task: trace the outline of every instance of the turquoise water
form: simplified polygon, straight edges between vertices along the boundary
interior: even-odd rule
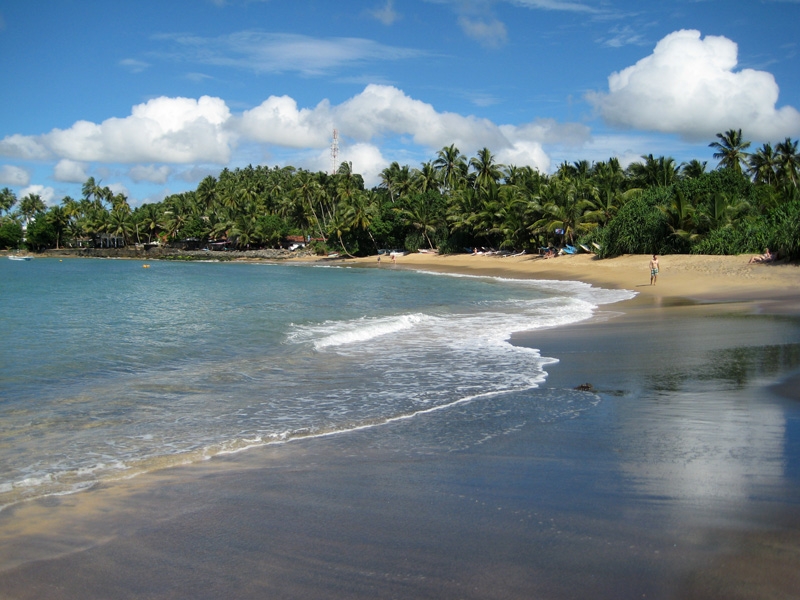
[[[0,260],[0,507],[26,498],[76,491],[108,478],[124,477],[165,466],[203,460],[214,455],[313,435],[336,434],[467,403],[479,407],[483,399],[529,390],[541,384],[554,357],[542,357],[537,350],[508,344],[512,332],[569,324],[590,317],[600,305],[632,297],[631,292],[602,290],[573,282],[536,282],[419,273],[391,268],[350,268],[308,265],[154,262],[145,270],[140,262],[119,260],[37,259],[27,262]],[[566,393],[548,397],[542,413],[565,418],[591,408],[598,399],[582,394],[579,399]]]

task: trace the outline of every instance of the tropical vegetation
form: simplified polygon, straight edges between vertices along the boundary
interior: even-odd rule
[[[550,175],[531,168],[499,164],[490,150],[482,147],[470,158],[453,145],[440,149],[432,159],[416,168],[394,162],[380,173],[380,185],[366,190],[363,179],[346,161],[332,174],[287,167],[248,166],[205,177],[193,191],[170,195],[162,201],[131,208],[126,197],[90,178],[83,185],[81,198],[64,197],[58,205],[47,207],[35,193],[18,200],[8,187],[0,191],[0,247],[15,248],[24,243],[33,250],[93,244],[193,244],[245,249],[278,247],[290,236],[300,236],[321,252],[367,255],[382,249],[436,249],[445,254],[479,247],[515,252],[534,252],[543,247],[576,244],[599,249],[601,257],[630,253],[680,253],[733,254],[762,251],[767,246],[792,259],[800,258],[800,206],[798,141],[789,139],[752,150],[740,130],[729,130],[710,144],[719,163],[714,170],[696,159],[679,165],[672,157],[647,155],[623,169],[618,160],[564,162]]]

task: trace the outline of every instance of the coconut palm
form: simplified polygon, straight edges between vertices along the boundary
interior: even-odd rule
[[[695,241],[700,237],[697,231],[695,217],[695,208],[680,190],[676,190],[673,195],[671,205],[664,207],[660,207],[667,219],[669,228],[674,236],[690,241]]]
[[[209,175],[202,180],[198,186],[196,193],[198,202],[204,207],[206,213],[210,212],[217,202],[218,201],[217,186],[217,181],[214,177]]]
[[[647,187],[668,186],[675,182],[678,178],[679,169],[676,164],[674,158],[662,156],[655,158],[650,154],[646,156],[643,155],[644,162],[634,162],[628,168],[635,183],[640,187]]]
[[[411,198],[410,206],[404,209],[398,209],[399,214],[406,224],[419,231],[427,242],[429,248],[434,248],[432,241],[430,236],[434,234],[441,223],[441,220],[434,207],[431,203],[425,201],[426,195],[419,194]]]
[[[39,195],[31,193],[21,199],[19,205],[19,211],[27,225],[32,221],[34,216],[39,212],[43,212],[46,208],[46,205]]]
[[[421,168],[413,171],[412,178],[412,186],[413,190],[420,193],[424,193],[428,191],[438,191],[440,187],[440,182],[439,175],[432,161],[428,161],[421,164]]]
[[[70,222],[70,217],[65,209],[60,206],[51,206],[46,213],[46,219],[53,227],[56,233],[56,249],[59,249],[59,244],[62,237]]]
[[[731,129],[724,133],[717,133],[716,136],[719,140],[708,145],[716,150],[712,156],[719,160],[719,168],[724,168],[731,169],[738,173],[742,173],[742,166],[747,164],[747,159],[748,155],[745,151],[752,143],[743,140],[741,129],[735,130]]]
[[[13,191],[6,187],[0,190],[0,213],[4,212],[8,213],[15,204],[16,204],[17,200],[16,196]]]
[[[113,210],[108,213],[108,220],[106,228],[106,232],[110,235],[123,238],[126,246],[129,242],[134,230],[134,226],[130,211],[128,211],[121,208]]]
[[[696,179],[703,175],[706,171],[707,163],[706,161],[700,161],[696,159],[693,159],[688,162],[684,163],[680,166],[680,174],[683,179]]]
[[[434,166],[440,174],[440,179],[443,183],[446,193],[454,190],[466,177],[468,166],[465,158],[454,144],[449,145],[451,146],[444,147],[437,152],[437,157],[433,163]]]
[[[752,178],[755,183],[761,184],[772,185],[775,181],[777,176],[776,173],[779,165],[777,157],[770,143],[764,143],[761,148],[749,155],[747,172]]]
[[[778,170],[780,178],[785,184],[797,188],[798,184],[798,176],[800,173],[800,153],[798,153],[798,140],[793,141],[787,137],[784,141],[777,144],[776,149],[777,161],[779,166]]]
[[[369,228],[372,221],[377,214],[377,204],[371,197],[369,192],[359,192],[351,198],[350,202],[343,207],[342,216],[345,225],[351,230],[361,230],[367,232],[377,251],[377,244]]]
[[[478,151],[477,156],[470,159],[469,166],[475,170],[475,186],[481,188],[485,188],[494,183],[497,183],[503,175],[503,169],[505,165],[495,163],[494,157],[487,147],[485,147]]]

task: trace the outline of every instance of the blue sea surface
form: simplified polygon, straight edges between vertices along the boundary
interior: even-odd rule
[[[513,332],[563,325],[591,317],[599,306],[632,297],[632,292],[603,290],[573,282],[542,282],[420,273],[390,268],[349,268],[314,265],[152,262],[146,270],[138,260],[36,259],[29,262],[0,261],[0,507],[28,498],[76,491],[108,478],[123,477],[167,466],[203,460],[213,455],[310,436],[340,433],[463,404],[534,389],[546,378],[546,367],[556,359],[508,342]],[[582,395],[580,401],[567,394],[548,398],[542,413],[564,419],[591,408],[597,397]]]

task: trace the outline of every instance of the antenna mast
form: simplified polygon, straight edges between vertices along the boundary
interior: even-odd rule
[[[336,174],[338,166],[338,157],[339,145],[338,130],[334,128],[333,132],[333,136],[331,146],[331,175]]]

